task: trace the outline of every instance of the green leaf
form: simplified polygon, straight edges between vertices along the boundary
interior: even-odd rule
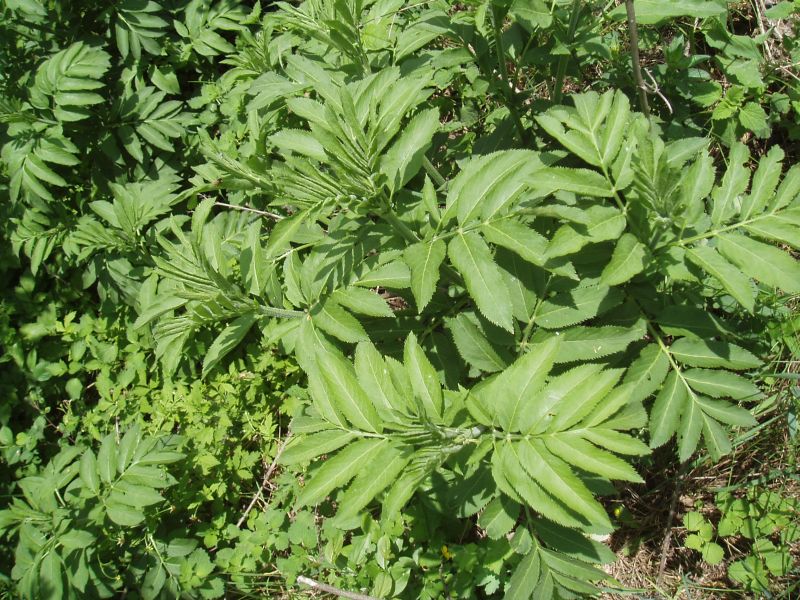
[[[253,295],[260,295],[266,284],[266,264],[263,255],[263,250],[260,243],[261,225],[260,221],[256,221],[248,227],[242,246],[242,250],[240,260],[240,267],[245,288]]]
[[[539,552],[534,549],[527,554],[517,566],[510,579],[503,600],[529,600],[533,595],[536,587],[540,580],[540,565]]]
[[[759,137],[768,137],[770,130],[769,118],[763,107],[759,104],[755,102],[747,102],[740,110],[738,116],[741,125],[747,129],[753,132]]]
[[[125,474],[125,480],[130,483],[145,485],[154,488],[165,488],[173,485],[175,481],[169,476],[159,467],[136,464],[128,468]]]
[[[517,451],[515,444],[504,442],[497,446],[497,450],[492,454],[492,474],[494,479],[501,491],[513,499],[528,505],[545,517],[567,527],[585,527],[586,523],[578,514],[557,500],[529,475]]]
[[[306,462],[321,455],[330,453],[347,444],[354,439],[355,434],[347,431],[337,430],[328,430],[308,435],[293,437],[291,442],[287,445],[280,458],[280,465],[291,465]]]
[[[610,429],[596,428],[581,431],[581,436],[585,438],[589,441],[599,446],[619,454],[643,456],[651,453],[647,445],[636,439],[628,435]]]
[[[363,431],[378,432],[382,430],[382,424],[371,401],[359,384],[352,366],[348,361],[332,351],[321,349],[317,351],[317,359],[328,397],[335,409],[345,416],[349,422]]]
[[[380,466],[380,470],[367,469],[358,475],[340,498],[339,504],[335,522],[343,523],[356,516],[381,492],[394,482],[401,473],[411,458],[409,453],[390,445],[385,445],[374,458],[374,464]]]
[[[419,399],[426,415],[435,422],[440,422],[442,417],[443,401],[441,386],[436,371],[417,342],[413,333],[407,337],[404,348],[404,361],[415,396]]]
[[[508,360],[501,355],[498,349],[494,347],[476,323],[462,312],[457,318],[447,320],[447,326],[453,336],[453,340],[461,355],[468,364],[487,373],[491,373],[503,370],[508,364]]]
[[[660,388],[669,371],[669,359],[657,344],[650,344],[641,351],[638,358],[630,365],[623,380],[623,384],[633,384],[636,390],[636,394],[639,399],[644,400]]]
[[[688,366],[709,368],[722,367],[738,370],[758,368],[762,363],[757,357],[750,352],[736,345],[720,341],[683,338],[671,344],[670,351],[674,357]]]
[[[744,227],[747,231],[757,236],[768,240],[772,240],[790,245],[796,250],[800,250],[800,227],[794,222],[782,215],[769,216],[748,224]]]
[[[614,196],[614,189],[605,177],[593,170],[585,169],[558,167],[550,167],[536,173],[531,180],[531,185],[541,193],[551,194],[557,191],[565,191],[591,197],[609,198]]]
[[[122,504],[134,507],[148,506],[158,504],[164,501],[164,498],[155,490],[147,486],[138,485],[129,483],[123,480],[115,484],[109,498],[116,503]]]
[[[702,431],[703,421],[703,414],[696,398],[692,397],[685,405],[681,418],[681,424],[677,431],[678,447],[678,456],[680,461],[684,462],[688,460],[694,452],[699,442]]]
[[[707,450],[714,461],[718,461],[723,456],[731,452],[732,448],[726,430],[714,419],[702,413],[703,423],[703,436]]]
[[[421,312],[427,306],[434,294],[440,275],[440,267],[446,255],[446,244],[442,239],[431,242],[421,242],[408,246],[404,253],[404,259],[411,272],[411,289],[416,302],[418,311]]]
[[[711,218],[713,224],[718,225],[726,221],[736,213],[737,204],[747,188],[750,178],[750,169],[745,165],[750,156],[747,147],[738,142],[732,149],[728,159],[729,165],[721,183],[712,193],[713,205]]]
[[[533,396],[533,401],[527,403],[527,410],[521,413],[524,427],[523,433],[541,433],[545,431],[558,411],[558,406],[568,404],[571,398],[579,402],[593,387],[593,378],[598,376],[602,369],[602,365],[587,363],[578,366],[550,380],[546,387]]]
[[[378,317],[393,317],[394,313],[391,308],[383,298],[373,291],[357,287],[352,286],[347,288],[337,290],[331,297],[339,304],[353,312],[369,316]]]
[[[270,233],[264,253],[265,259],[273,258],[277,256],[287,248],[308,216],[309,211],[301,211],[291,216],[281,220],[277,223]]]
[[[723,258],[715,249],[705,246],[698,246],[686,252],[686,257],[716,279],[730,295],[749,311],[753,312],[755,308],[755,292],[748,278],[738,269]]]
[[[516,199],[529,185],[529,177],[544,167],[537,153],[526,150],[509,150],[473,158],[467,165],[450,183],[446,202],[448,215],[456,212],[460,224],[465,224],[479,217],[487,221],[501,211]]]
[[[144,600],[155,600],[158,596],[166,582],[167,574],[166,570],[161,562],[150,568],[145,575],[142,581],[141,593]]]
[[[174,71],[167,67],[163,70],[161,70],[156,66],[154,66],[151,80],[156,87],[168,93],[175,94],[180,94],[180,85],[177,77]]]
[[[243,340],[245,336],[258,319],[256,315],[252,313],[248,313],[236,319],[223,330],[214,340],[206,353],[203,362],[202,372],[204,377],[212,369]]]
[[[736,374],[723,370],[714,370],[698,368],[694,368],[684,372],[683,376],[692,388],[699,392],[704,393],[716,398],[728,397],[740,400],[757,400],[760,396],[760,392],[757,386],[748,380]]]
[[[556,363],[567,363],[597,359],[624,351],[631,343],[644,337],[645,333],[644,322],[637,322],[633,327],[611,326],[592,327],[586,326],[571,327],[564,331],[558,333],[562,340],[561,348],[556,358]],[[533,341],[537,342],[553,334],[540,329],[533,337]]]
[[[132,425],[123,436],[118,447],[117,458],[117,472],[124,473],[126,468],[129,466],[131,461],[138,446],[142,439],[141,428],[137,425]]]
[[[552,22],[552,17],[548,8],[543,0],[514,0],[508,12],[531,34],[537,28],[546,28],[550,26]]]
[[[301,490],[297,498],[297,505],[302,506],[318,504],[332,491],[346,484],[362,470],[371,466],[375,457],[388,443],[386,439],[366,438],[350,444],[340,451],[333,457],[326,460],[321,467],[313,472],[310,479]]]
[[[613,529],[605,511],[582,482],[572,471],[567,464],[550,453],[540,440],[526,441],[516,443],[523,466],[536,482],[561,502],[587,519],[589,523],[597,526],[601,529],[609,531]]]
[[[566,292],[560,293],[541,303],[535,322],[540,326],[547,329],[560,329],[583,322],[618,304],[622,294],[617,288],[610,288],[605,285],[583,285]]]
[[[268,139],[269,142],[279,148],[284,152],[291,152],[305,156],[317,161],[323,162],[328,160],[328,156],[323,145],[316,139],[312,133],[304,130],[287,129],[283,129],[271,135]]]
[[[728,233],[718,236],[718,243],[719,251],[727,258],[737,265],[747,275],[767,285],[780,289],[789,294],[795,294],[800,293],[800,265],[797,260],[786,253],[773,246],[756,241],[742,235]]]
[[[499,423],[506,432],[528,432],[538,414],[531,401],[543,385],[553,364],[560,345],[560,338],[554,337],[542,343],[531,346],[528,352],[502,373],[486,390],[486,404],[497,417]]]
[[[110,483],[115,479],[117,467],[117,444],[113,434],[109,434],[103,440],[97,458],[97,470],[103,482]]]
[[[468,232],[457,234],[449,244],[448,252],[451,262],[464,278],[467,289],[479,310],[489,321],[502,328],[513,332],[513,319],[511,299],[498,267],[493,260],[489,248],[477,233]]]
[[[644,270],[646,248],[633,234],[625,233],[619,240],[610,261],[601,274],[600,283],[610,286],[619,285],[628,281]]]
[[[356,348],[354,366],[359,383],[374,404],[379,414],[384,419],[394,421],[401,414],[407,412],[408,406],[406,401],[397,391],[390,375],[386,362],[373,344],[362,341]]]
[[[97,460],[93,452],[88,448],[84,453],[81,458],[79,471],[81,480],[88,489],[93,493],[98,494],[100,486],[100,481]]]
[[[379,287],[383,287],[393,289],[402,289],[409,288],[411,279],[409,267],[401,260],[394,260],[377,267],[363,275],[356,281],[352,284],[362,287],[372,288]]]
[[[698,397],[695,401],[705,414],[711,416],[716,420],[732,426],[745,427],[754,427],[757,423],[751,413],[745,409],[728,403],[721,400],[714,400],[702,397]]]
[[[138,525],[146,518],[142,511],[138,510],[127,504],[123,504],[110,500],[106,504],[106,513],[111,521],[119,525],[130,527]]]
[[[48,599],[59,600],[63,597],[62,563],[60,558],[54,549],[50,549],[44,556],[39,567],[39,586],[41,591]]]
[[[671,0],[667,2],[660,0],[635,0],[634,5],[637,22],[644,25],[658,24],[662,21],[678,17],[704,18],[724,16],[726,12],[726,7],[717,2],[709,0]],[[618,19],[624,19],[626,13],[624,4],[611,12],[612,17]]]
[[[532,229],[519,222],[506,219],[484,224],[480,230],[488,241],[508,249],[532,264],[543,267],[547,261],[545,256],[547,248],[547,240]]]
[[[343,309],[337,302],[330,298],[317,304],[311,312],[311,319],[315,326],[341,340],[348,343],[355,343],[369,340],[367,334],[360,322],[354,317]]]
[[[751,193],[742,199],[740,214],[741,219],[745,221],[754,216],[761,214],[774,194],[780,179],[782,168],[782,164],[785,154],[779,146],[774,146],[759,162],[759,166],[753,178]]]
[[[630,464],[608,452],[602,450],[582,439],[575,436],[560,436],[554,435],[544,439],[547,449],[556,456],[580,469],[611,479],[643,483],[642,479]]]
[[[96,536],[88,531],[77,529],[70,529],[59,537],[59,543],[68,551],[85,548],[91,545],[96,540]]]
[[[512,530],[519,516],[521,506],[514,501],[505,496],[501,496],[491,501],[486,507],[478,520],[478,525],[485,530],[490,539],[500,539]]]
[[[628,394],[619,390],[618,402],[610,400],[606,397],[618,381],[622,374],[622,369],[607,369],[596,374],[591,381],[592,385],[588,387],[581,385],[578,392],[571,396],[564,398],[552,411],[553,415],[547,415],[545,421],[548,432],[555,432],[564,431],[574,426],[585,417],[590,414],[595,407],[602,399],[606,398],[605,404],[616,407],[620,402],[627,403]],[[535,431],[539,432],[543,429],[541,424]]]
[[[420,112],[410,121],[397,140],[386,152],[381,161],[381,171],[387,176],[391,195],[401,188],[420,170],[424,154],[430,146],[434,135],[439,128],[439,109],[432,108]]]
[[[650,414],[650,448],[656,448],[666,443],[678,430],[683,412],[690,401],[686,386],[677,371],[671,371],[656,398]]]
[[[703,548],[701,553],[704,561],[711,565],[716,565],[722,562],[724,558],[724,551],[721,546],[713,542],[708,542]]]
[[[155,298],[141,313],[134,323],[132,328],[138,329],[146,325],[161,316],[185,305],[188,301],[187,299],[170,296],[164,296]]]

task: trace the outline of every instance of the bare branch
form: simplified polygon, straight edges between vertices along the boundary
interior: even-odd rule
[[[257,502],[263,495],[263,491],[267,485],[273,473],[277,466],[278,461],[288,442],[292,436],[288,436],[283,439],[272,462],[265,473],[260,486],[258,490],[237,522],[235,527],[240,528],[246,519],[249,513]]]
[[[346,598],[352,600],[380,600],[372,596],[351,592],[344,590],[322,583],[301,575],[297,577],[297,581],[314,589],[317,589],[324,592],[335,595],[342,598]]]

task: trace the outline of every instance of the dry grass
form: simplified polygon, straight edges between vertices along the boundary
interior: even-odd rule
[[[669,461],[670,448],[663,449],[656,456],[650,472],[645,474],[646,484],[622,490],[621,497],[626,498],[625,507],[630,514],[631,525],[616,531],[610,543],[620,559],[606,569],[619,583],[618,591],[608,591],[600,597],[606,600],[636,598],[702,600],[745,598],[758,597],[742,590],[727,577],[727,565],[747,555],[750,545],[746,540],[734,538],[716,540],[725,547],[726,559],[721,565],[711,566],[701,561],[699,553],[683,547],[683,540],[686,534],[682,524],[682,515],[698,508],[713,524],[719,520],[720,514],[714,503],[716,490],[735,488],[756,481],[766,489],[778,492],[789,498],[800,498],[798,459],[799,439],[791,436],[788,420],[789,403],[798,404],[787,380],[777,379],[770,393],[778,399],[773,408],[760,419],[767,424],[757,435],[739,444],[733,454],[716,464],[699,464],[688,470],[683,477],[675,471],[664,473],[663,465]],[[797,571],[793,578],[773,579],[775,598],[794,600],[800,597]],[[781,364],[780,372],[800,372],[800,360]],[[800,564],[800,541],[790,547],[796,569]],[[675,513],[671,516],[669,507],[678,483],[678,494]],[[662,544],[668,531],[670,536],[662,566]]]

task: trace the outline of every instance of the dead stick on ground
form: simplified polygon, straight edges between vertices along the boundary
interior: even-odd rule
[[[310,587],[334,595],[352,600],[379,600],[372,596],[342,590],[327,584],[322,583],[301,575],[297,577],[297,581]]]
[[[680,494],[682,488],[683,480],[689,469],[689,461],[682,463],[676,475],[676,484],[671,498],[668,517],[665,529],[664,539],[662,543],[660,564],[656,581],[656,586],[660,589],[666,568],[668,553],[671,541],[672,533],[672,525],[676,514],[677,504]]]
[[[287,436],[281,443],[272,462],[266,472],[262,480],[262,482],[257,492],[237,522],[235,527],[240,528],[245,519],[256,503],[261,497],[265,488],[277,465],[279,459],[291,436]]]

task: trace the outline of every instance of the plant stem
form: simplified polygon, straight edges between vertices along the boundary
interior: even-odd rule
[[[625,0],[627,15],[627,22],[630,40],[632,69],[637,88],[639,100],[640,108],[643,114],[649,118],[650,114],[646,87],[642,75],[641,63],[639,51],[639,43],[638,28],[636,20],[634,4],[633,0]]]
[[[552,98],[555,104],[560,104],[563,100],[563,87],[569,58],[568,54],[560,57],[557,67],[556,78],[553,90]],[[571,9],[570,19],[568,31],[568,44],[572,45],[577,28],[581,5],[580,0],[574,0]]]
[[[665,572],[672,535],[672,527],[676,514],[677,504],[682,488],[682,486],[685,476],[689,470],[690,462],[687,460],[681,464],[679,469],[675,476],[675,486],[671,497],[668,516],[666,524],[664,537],[661,548],[661,555],[656,582],[656,587],[661,588],[663,577]]]
[[[423,156],[423,166],[428,174],[433,180],[439,188],[445,188],[447,185],[447,181],[441,174],[438,170],[427,157],[428,156]]]
[[[506,99],[506,105],[515,123],[520,140],[524,146],[527,142],[527,133],[523,124],[516,105],[516,100],[511,82],[509,78],[508,70],[505,57],[505,49],[503,44],[501,22],[497,9],[493,7],[492,12],[492,18],[495,41],[495,49],[502,82],[503,94]]]
[[[292,436],[286,436],[279,446],[273,460],[263,476],[261,484],[258,490],[237,522],[235,527],[240,528],[257,501],[262,497],[264,490],[277,466],[279,460],[286,446],[290,440]]]
[[[297,581],[314,589],[317,589],[324,592],[352,600],[379,600],[372,596],[346,591],[314,580],[301,575],[297,577]]]

